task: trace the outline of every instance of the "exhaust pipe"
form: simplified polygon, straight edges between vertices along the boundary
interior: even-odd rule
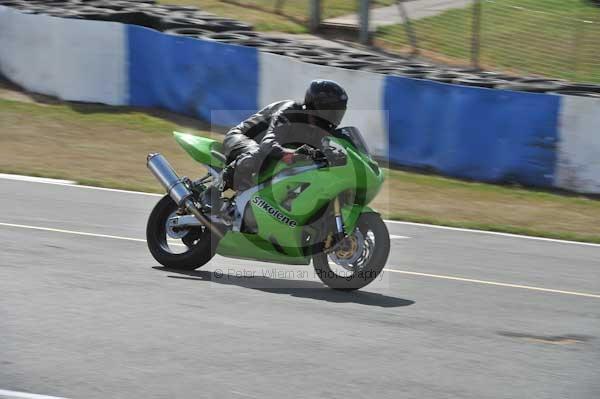
[[[159,182],[166,190],[168,194],[176,203],[180,207],[184,208],[188,211],[220,238],[222,237],[222,233],[210,222],[194,204],[192,192],[188,188],[182,179],[178,176],[165,157],[158,153],[153,153],[148,155],[147,160],[147,167]]]
[[[148,154],[147,161],[147,166],[155,177],[167,191],[170,197],[181,207],[185,205],[185,202],[193,195],[181,178],[178,177],[178,176],[164,156],[158,153]]]

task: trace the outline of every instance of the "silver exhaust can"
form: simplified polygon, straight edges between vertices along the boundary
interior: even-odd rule
[[[165,157],[158,153],[148,154],[147,161],[147,167],[166,190],[170,197],[176,202],[178,206],[182,206],[186,204],[186,200],[190,198],[192,194],[171,166]]]
[[[167,191],[168,195],[174,200],[179,207],[185,208],[188,212],[196,217],[201,223],[212,231],[212,233],[222,239],[223,233],[195,206],[192,193],[180,177],[176,173],[164,156],[158,153],[148,154],[147,161],[147,166],[152,173],[161,184]]]

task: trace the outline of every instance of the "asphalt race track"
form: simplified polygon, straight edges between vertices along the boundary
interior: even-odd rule
[[[335,292],[323,286],[308,268],[217,258],[197,272],[179,273],[160,269],[149,253],[144,241],[146,217],[159,197],[137,193],[34,182],[0,179],[0,398],[35,398],[34,394],[65,398],[470,398],[600,398],[600,246],[389,222],[393,251],[381,281],[352,294]]]

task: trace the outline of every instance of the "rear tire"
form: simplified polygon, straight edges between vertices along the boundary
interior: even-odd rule
[[[371,256],[361,268],[356,270],[349,276],[343,276],[336,273],[331,267],[329,263],[329,256],[324,253],[320,253],[313,256],[313,266],[318,277],[329,287],[337,290],[350,291],[359,289],[367,285],[376,279],[383,269],[387,261],[390,250],[390,241],[388,229],[379,214],[372,213],[366,213],[361,215],[357,224],[357,228],[365,237],[371,232],[374,239],[374,245],[371,249]]]
[[[199,228],[195,230],[191,230],[182,240],[188,248],[187,251],[180,253],[174,253],[169,248],[166,224],[168,219],[178,208],[175,202],[166,194],[157,204],[152,211],[149,218],[146,231],[146,235],[148,247],[154,259],[167,268],[186,270],[194,270],[204,265],[210,261],[215,254],[219,239],[207,228]],[[188,239],[190,235],[194,235],[193,240]]]

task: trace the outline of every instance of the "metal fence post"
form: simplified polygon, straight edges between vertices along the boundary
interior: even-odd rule
[[[409,16],[407,11],[403,3],[406,0],[398,0],[397,4],[402,20],[402,25],[403,25],[410,44],[412,49],[411,54],[414,56],[419,54],[419,49],[416,34]]]
[[[471,56],[471,63],[473,67],[478,68],[480,67],[480,51],[481,41],[480,37],[481,33],[482,6],[481,0],[474,0],[473,9],[472,21],[472,25]]]
[[[359,39],[362,44],[370,44],[369,20],[370,4],[370,0],[360,0],[360,34]]]
[[[310,0],[310,12],[309,27],[310,31],[314,33],[318,30],[321,23],[321,0]]]
[[[586,28],[584,20],[585,17],[581,18],[581,11],[579,11],[573,20],[573,22],[575,25],[575,29],[573,41],[574,41],[573,46],[572,44],[574,54],[573,55],[573,63],[572,68],[575,80],[580,80],[580,74],[581,60],[580,53],[584,46],[585,39],[586,33]]]

